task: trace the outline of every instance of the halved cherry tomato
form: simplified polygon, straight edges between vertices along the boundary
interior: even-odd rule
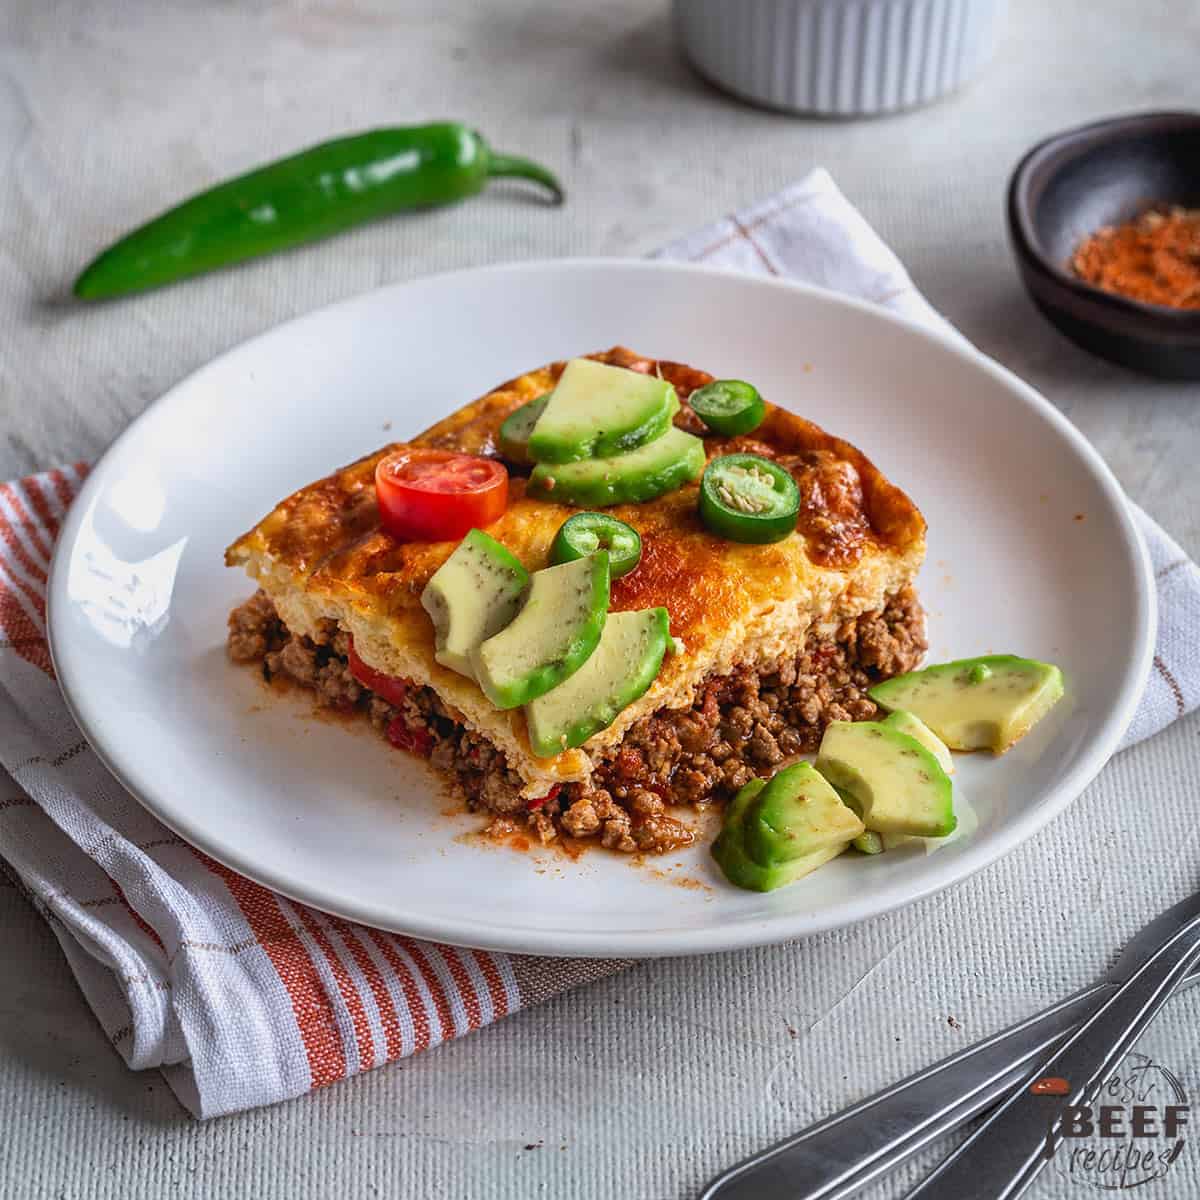
[[[398,708],[403,706],[407,695],[412,685],[404,679],[387,675],[370,667],[360,658],[351,642],[348,649],[348,664],[351,674],[365,687],[388,703]]]
[[[472,528],[483,528],[498,519],[507,507],[508,475],[503,465],[491,459],[432,449],[410,448],[386,456],[376,467],[376,486],[382,527],[393,536],[404,541],[443,541],[461,538]]]

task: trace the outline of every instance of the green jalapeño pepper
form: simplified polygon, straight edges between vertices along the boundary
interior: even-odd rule
[[[765,415],[765,405],[758,392],[751,384],[738,380],[717,380],[693,392],[688,399],[691,407],[712,431],[722,436],[735,436],[749,433],[760,425]]]
[[[615,579],[632,571],[640,561],[642,546],[640,535],[633,527],[607,514],[596,512],[581,512],[567,519],[559,529],[551,546],[550,557],[552,563],[557,565],[585,557],[600,549],[608,550],[610,578]]]
[[[529,179],[549,190],[553,201],[560,204],[565,194],[554,174],[534,162],[493,152],[479,133],[457,123],[439,123],[405,128],[384,128],[325,142],[204,191],[128,234],[92,261],[75,282],[74,294],[84,300],[104,299],[152,288],[246,259],[323,238],[369,220],[410,209],[446,204],[478,194],[493,177]]]
[[[701,480],[699,499],[699,516],[710,532],[732,541],[758,544],[779,541],[794,530],[798,517],[800,497],[798,488],[791,474],[775,463],[754,454],[733,454],[713,459],[708,465]]]

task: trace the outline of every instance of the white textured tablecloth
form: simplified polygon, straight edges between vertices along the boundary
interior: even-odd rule
[[[1049,326],[1024,295],[1005,236],[1003,202],[1007,173],[1031,143],[1060,129],[1123,111],[1195,107],[1200,7],[1190,0],[1098,6],[1088,0],[1010,0],[1007,30],[994,60],[972,85],[939,105],[873,122],[805,121],[743,106],[702,83],[676,54],[666,0],[269,0],[219,6],[184,0],[7,0],[0,8],[0,480],[98,453],[148,403],[209,358],[282,320],[365,289],[431,272],[523,258],[641,253],[782,188],[822,162],[907,265],[922,291],[972,342],[1040,389],[1102,453],[1132,496],[1200,557],[1200,386],[1142,378],[1083,353]],[[0,1195],[32,1200],[210,1200],[212,1196],[301,1197],[629,1197],[684,1200],[717,1168],[1087,983],[1135,926],[1197,884],[1200,849],[1190,811],[1200,784],[1200,721],[1195,714],[1115,758],[1077,803],[1019,850],[947,894],[800,945],[642,964],[431,1051],[301,1099],[203,1123],[186,1117],[156,1072],[130,1072],[96,1026],[46,924],[0,875],[0,1129]],[[134,301],[80,312],[56,303],[82,262],[131,223],[226,174],[325,137],[378,125],[447,117],[475,122],[499,145],[559,169],[571,195],[562,210],[526,203],[506,186],[461,207],[383,221],[336,240]],[[1174,999],[1142,1043],[1200,1094],[1200,990]],[[1162,1184],[1140,1190],[1151,1200],[1200,1197],[1200,1136]],[[1039,1200],[1085,1200],[1096,1193],[1046,1174],[1030,1193]],[[904,1178],[868,1190],[870,1200],[899,1197]]]

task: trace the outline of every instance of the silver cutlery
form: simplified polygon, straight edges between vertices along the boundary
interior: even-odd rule
[[[909,1200],[960,1200],[966,1194],[988,1200],[1010,1200],[1022,1194],[1050,1160],[1063,1139],[1062,1124],[1067,1112],[1080,1105],[1093,1105],[1110,1076],[1200,956],[1200,892],[1151,921],[1128,943],[1113,970],[1126,979],[1039,1067],[1037,1074],[1067,1081],[1070,1090],[1060,1094],[1033,1094],[1021,1087],[918,1187],[909,1192]]]
[[[1021,1083],[1089,1017],[1113,998],[1149,948],[1172,924],[1177,910],[1197,902],[1194,897],[1152,921],[1131,942],[1102,981],[885,1089],[736,1164],[707,1183],[697,1200],[841,1200],[996,1104]],[[1180,988],[1200,982],[1200,967],[1194,967]]]

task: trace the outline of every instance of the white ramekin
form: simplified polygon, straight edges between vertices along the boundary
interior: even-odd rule
[[[713,82],[748,100],[782,109],[835,116],[869,115],[920,105],[947,94],[965,83],[990,56],[999,33],[1007,0],[673,0],[679,41],[695,67]]]

